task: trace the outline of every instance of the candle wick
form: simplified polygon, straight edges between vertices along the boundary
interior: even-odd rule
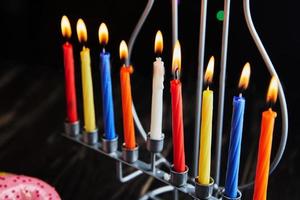
[[[239,94],[239,97],[242,97],[243,96],[241,91]]]
[[[161,60],[161,53],[156,53],[155,56],[156,54],[156,58],[160,58]]]
[[[271,111],[274,104],[272,101],[269,101],[268,103],[269,111],[271,108]]]
[[[102,52],[105,53],[105,51],[106,53],[105,48],[103,45]]]
[[[175,79],[179,79],[180,74],[179,73],[179,69],[178,66],[175,70],[175,75],[174,73]]]

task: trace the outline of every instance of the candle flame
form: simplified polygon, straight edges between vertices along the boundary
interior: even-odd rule
[[[160,30],[158,30],[156,34],[155,41],[155,47],[154,49],[155,53],[161,55],[163,50],[163,38],[162,34]]]
[[[214,56],[211,56],[211,57],[208,63],[204,78],[205,83],[209,84],[210,83],[212,82],[214,69],[214,65],[215,61]]]
[[[109,37],[108,33],[108,29],[105,23],[101,23],[101,25],[99,27],[98,33],[99,41],[101,45],[106,45],[108,43]]]
[[[248,61],[244,66],[240,77],[239,84],[239,88],[244,90],[247,89],[249,82],[251,71],[250,67],[250,63]]]
[[[123,60],[127,59],[128,55],[128,48],[126,43],[123,39],[120,44],[119,53],[121,61],[122,60]]]
[[[178,69],[179,74],[181,70],[181,49],[179,41],[177,40],[174,47],[173,52],[172,68],[173,75],[174,74],[175,74]]]
[[[267,102],[270,102],[275,103],[277,99],[278,91],[278,81],[276,77],[274,76],[273,76],[270,82],[267,95]]]
[[[71,36],[72,32],[70,23],[66,15],[64,15],[61,20],[61,29],[63,37],[65,37],[69,39],[70,37],[71,39]]]
[[[80,43],[83,43],[87,41],[87,31],[84,21],[80,18],[77,22],[76,28],[77,32],[78,39]]]

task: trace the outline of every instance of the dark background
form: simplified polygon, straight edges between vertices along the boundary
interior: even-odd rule
[[[88,45],[91,50],[97,124],[100,131],[103,130],[100,89],[99,71],[98,67],[100,46],[98,42],[98,28],[101,22],[106,22],[110,33],[110,40],[107,49],[111,53],[113,88],[115,109],[116,127],[122,142],[122,119],[118,70],[121,64],[118,57],[119,42],[123,39],[127,41],[147,1],[123,1],[119,0],[93,1],[62,1],[54,0],[50,1],[10,0],[0,2],[1,19],[0,87],[0,170],[13,173],[34,176],[44,180],[56,187],[63,199],[136,199],[151,188],[161,185],[145,175],[127,184],[120,184],[115,177],[115,163],[107,158],[70,141],[61,136],[65,114],[64,83],[64,74],[61,45],[63,41],[60,31],[60,18],[65,13],[71,21],[73,33],[71,41],[74,47],[77,83],[77,93],[80,118],[82,119],[82,104],[79,53],[81,47],[78,43],[75,31],[76,20],[80,17],[84,18],[88,31]],[[300,29],[298,25],[298,2],[261,0],[251,2],[253,19],[259,34],[279,74],[286,94],[289,113],[289,136],[286,151],[278,167],[269,180],[268,199],[297,199],[299,195],[298,187],[300,175],[298,169],[300,135],[298,133],[297,114],[299,110],[296,105],[300,98],[298,94],[298,67],[300,59]],[[248,60],[251,64],[252,75],[249,89],[244,94],[247,100],[243,139],[240,175],[240,183],[249,182],[254,176],[260,127],[261,112],[266,109],[265,96],[270,78],[263,61],[247,29],[242,10],[242,1],[232,1],[227,72],[222,160],[221,183],[224,183],[225,170],[230,126],[232,96],[237,94],[237,84],[242,67]],[[171,75],[171,2],[167,0],[156,1],[133,49],[132,61],[135,71],[132,77],[132,91],[137,110],[145,129],[149,130],[150,123],[152,66],[155,56],[153,52],[154,37],[157,29],[161,29],[164,35],[165,50],[163,54],[166,70],[164,100],[164,122],[163,127],[166,134],[166,147],[164,152],[171,161],[171,116],[169,86]],[[182,0],[179,9],[179,37],[182,48],[182,74],[187,165],[192,166],[195,97],[196,85],[200,1],[188,1]],[[215,92],[214,119],[217,113],[218,84],[222,23],[216,19],[216,13],[223,8],[223,0],[208,1],[208,14],[205,65],[212,54],[216,59],[214,82],[211,87]],[[276,121],[272,155],[273,159],[280,140],[281,130],[281,121],[279,103],[274,108],[279,114]],[[243,191],[244,199],[251,199],[253,191],[251,189]],[[143,142],[138,135],[138,143]]]

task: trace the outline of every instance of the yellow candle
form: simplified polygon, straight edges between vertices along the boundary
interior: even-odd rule
[[[90,52],[89,48],[83,47],[83,49],[80,53],[81,61],[82,81],[83,99],[84,119],[84,128],[86,132],[91,132],[95,130],[96,129],[95,116],[94,106],[93,89],[90,61]]]
[[[202,102],[201,125],[200,148],[198,168],[198,183],[203,184],[209,184],[210,182],[210,176],[211,154],[211,148],[212,132],[212,128],[213,106],[213,91],[209,89],[209,87],[207,87],[207,88],[203,93]],[[212,80],[214,63],[214,57],[211,57],[205,74],[205,81],[208,85]]]
[[[82,85],[83,99],[84,121],[84,129],[87,133],[90,132],[95,131],[96,127],[95,118],[94,101],[93,92],[93,88],[91,72],[90,56],[90,52],[89,48],[83,47],[82,51],[80,53],[81,63]],[[85,25],[82,19],[79,19],[77,23],[77,30],[78,38],[80,42],[86,42],[87,40],[87,33]]]
[[[208,89],[203,92],[201,122],[201,128],[200,147],[199,162],[198,175],[199,175],[198,179],[199,183],[204,184],[209,184],[210,180],[210,173],[211,153],[211,149],[212,127],[213,105],[213,91]]]

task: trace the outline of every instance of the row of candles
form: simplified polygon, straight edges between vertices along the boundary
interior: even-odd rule
[[[239,83],[240,92],[238,96],[233,96],[233,109],[231,126],[230,139],[224,195],[230,198],[236,198],[238,195],[238,178],[241,146],[245,106],[245,99],[241,93],[248,87],[250,76],[250,64],[246,63],[242,71]],[[180,80],[181,72],[181,49],[179,41],[177,41],[173,50],[172,70],[173,78],[170,83],[172,110],[173,158],[173,170],[179,173],[185,172],[187,168],[185,161],[184,140],[184,131],[182,97],[182,85]],[[211,162],[211,148],[213,117],[213,91],[209,87],[212,82],[214,67],[214,57],[210,57],[204,77],[206,88],[203,92],[201,120],[201,131],[197,182],[204,185],[211,184],[210,166]],[[115,130],[113,98],[112,97],[110,54],[105,48],[109,39],[108,30],[105,24],[101,23],[98,34],[100,45],[103,47],[100,53],[100,69],[103,104],[104,136],[105,140],[114,140],[117,136]],[[258,200],[266,199],[273,130],[276,114],[271,107],[262,113],[261,129],[253,199]],[[84,123],[84,132],[88,134],[97,130],[95,119],[95,115],[91,69],[90,52],[89,48],[85,46],[87,39],[87,30],[83,20],[79,19],[76,27],[78,39],[83,46],[80,53],[83,99]],[[150,136],[151,140],[159,140],[163,137],[162,132],[162,124],[164,77],[165,72],[164,63],[161,57],[163,49],[163,40],[162,33],[158,31],[155,38],[155,52],[157,56],[153,66],[152,98]],[[135,137],[135,133],[132,109],[132,100],[130,79],[130,75],[133,71],[133,66],[125,64],[125,60],[128,55],[127,44],[123,40],[120,44],[120,58],[124,63],[121,67],[120,72],[121,95],[122,99],[124,143],[125,147],[129,149],[133,149],[137,146]],[[67,111],[67,123],[78,123],[74,66],[73,51],[72,44],[68,41],[72,34],[71,26],[67,16],[62,16],[61,25],[62,34],[66,41],[63,45],[65,76]],[[276,103],[278,86],[276,77],[272,77],[267,95],[267,102]]]

